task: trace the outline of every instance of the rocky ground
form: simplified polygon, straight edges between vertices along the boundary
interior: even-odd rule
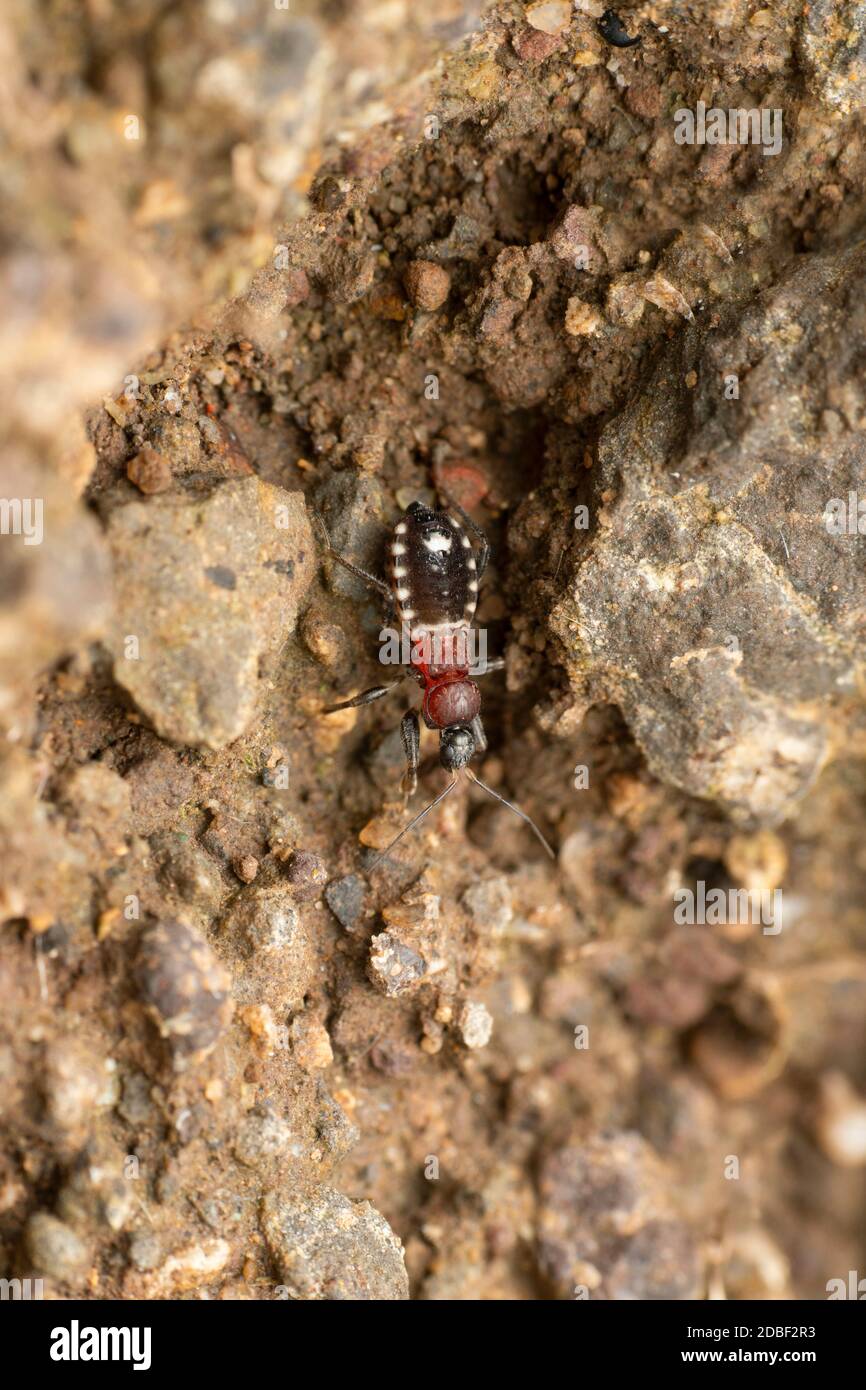
[[[19,0],[3,23],[0,118],[11,144],[0,205],[2,496],[44,502],[42,543],[0,535],[0,999],[0,1277],[42,1276],[47,1297],[478,1299],[825,1298],[828,1281],[862,1268],[866,1154],[866,920],[863,913],[865,552],[856,526],[827,527],[828,503],[866,488],[866,145],[866,5],[624,4],[614,27],[592,0],[494,4],[259,6],[236,0],[135,7],[62,0],[47,15]],[[495,547],[477,619],[507,671],[485,677],[486,781],[530,811],[558,851],[554,866],[520,820],[466,785],[375,869],[371,862],[404,822],[399,691],[373,707],[325,716],[324,707],[378,681],[379,599],[327,558],[317,512],[340,552],[381,573],[387,529],[410,499],[433,500],[438,487],[463,502]],[[782,112],[782,146],[677,144],[675,111],[698,104]],[[683,923],[678,891],[782,890],[781,922]],[[416,809],[444,786],[430,739]]]

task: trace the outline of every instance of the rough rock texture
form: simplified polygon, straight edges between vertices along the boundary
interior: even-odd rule
[[[368,973],[373,985],[387,996],[395,996],[413,987],[426,974],[427,966],[423,958],[392,935],[384,932],[372,939]]]
[[[258,885],[236,898],[220,925],[220,939],[224,947],[249,959],[252,978],[252,998],[269,997],[282,1011],[299,1009],[315,978],[315,959],[309,923],[300,910],[290,886],[276,883],[271,885]],[[239,972],[235,988],[245,997],[244,977]],[[266,977],[266,990],[264,996],[260,977],[263,970]]]
[[[254,716],[262,671],[271,668],[283,641],[293,631],[298,609],[313,572],[313,540],[302,497],[251,478],[220,486],[204,501],[157,500],[120,507],[112,515],[108,534],[114,562],[115,612],[111,639],[115,674],[162,736],[180,743],[219,749],[242,734]]]
[[[813,89],[824,103],[847,114],[861,103],[866,73],[866,12],[863,5],[856,0],[836,5],[829,0],[819,0],[803,10],[799,40],[805,66]]]
[[[330,1188],[321,1188],[309,1194],[271,1195],[266,1200],[263,1215],[263,1231],[289,1296],[301,1300],[400,1300],[408,1298],[408,1281],[404,1265],[402,1246],[382,1216],[367,1202],[353,1202]]]
[[[0,205],[0,517],[0,1278],[45,1271],[45,1297],[254,1299],[406,1296],[427,1300],[825,1298],[829,1280],[863,1266],[866,943],[864,919],[862,594],[866,181],[862,4],[661,3],[623,8],[628,50],[605,41],[596,3],[352,0],[323,8],[101,0],[57,0],[49,24],[26,2],[1,17],[0,123],[6,142]],[[558,851],[552,866],[521,821],[467,780],[372,869],[375,854],[444,786],[425,730],[417,800],[404,806],[399,716],[418,696],[409,683],[376,704],[325,715],[325,708],[381,681],[381,594],[328,557],[316,510],[340,554],[381,574],[387,529],[411,500],[433,503],[438,487],[465,505],[493,543],[478,621],[505,672],[485,677],[483,780],[532,814]],[[677,143],[675,112],[711,102],[783,114],[782,146]],[[269,526],[273,498],[285,499],[310,555],[288,574],[287,535]],[[43,539],[27,546],[12,503],[45,499]],[[142,946],[170,922],[177,932],[140,976]],[[740,911],[746,893],[781,897],[781,916]],[[130,661],[117,639],[149,634],[163,645]],[[106,558],[112,548],[126,619],[114,608]]]
[[[866,339],[866,308],[862,296],[865,243],[840,256],[814,257],[712,333],[690,328],[664,357],[640,394],[600,435],[592,505],[596,523],[585,544],[575,544],[574,575],[550,622],[565,644],[574,688],[618,703],[653,772],[694,794],[710,797],[741,818],[779,819],[812,783],[846,727],[862,666],[866,581],[852,537],[829,535],[824,516],[829,498],[845,498],[866,476],[866,395],[855,385]],[[734,400],[722,394],[731,373],[744,384]],[[844,419],[833,410],[844,402]]]

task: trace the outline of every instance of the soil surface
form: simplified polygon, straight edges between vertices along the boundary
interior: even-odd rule
[[[866,494],[866,4],[623,4],[624,48],[593,0],[379,6],[345,3],[267,15],[246,4],[103,6],[67,4],[48,35],[24,3],[12,7],[0,114],[15,130],[2,237],[4,496],[43,502],[41,544],[5,526],[0,541],[0,1277],[42,1276],[47,1297],[510,1300],[819,1298],[866,1259],[866,918],[863,913],[866,587],[856,491]],[[327,548],[384,577],[388,532],[411,501],[461,503],[493,545],[476,622],[505,668],[481,681],[489,749],[472,766],[535,819],[557,852],[552,864],[526,825],[467,779],[379,864],[376,855],[446,785],[433,734],[423,734],[420,788],[406,808],[399,718],[416,697],[411,681],[372,706],[326,714],[326,707],[393,676],[379,661],[382,597],[329,558]],[[778,113],[781,145],[677,143],[678,112],[699,107]]]

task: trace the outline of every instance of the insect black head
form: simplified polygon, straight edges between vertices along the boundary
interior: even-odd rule
[[[458,725],[441,731],[439,753],[441,765],[449,771],[455,772],[464,768],[475,754],[476,748],[475,740],[469,728]]]

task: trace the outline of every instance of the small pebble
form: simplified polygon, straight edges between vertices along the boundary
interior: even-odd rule
[[[464,1045],[471,1050],[483,1048],[489,1043],[493,1029],[493,1019],[485,1005],[476,1001],[469,1001],[464,1006],[459,1016],[458,1025]]]
[[[253,882],[257,874],[259,866],[258,860],[253,855],[244,855],[234,862],[234,870],[238,878],[245,883],[249,883]]]
[[[289,308],[296,307],[306,300],[310,292],[310,284],[307,274],[303,269],[296,267],[288,267],[282,273],[282,281],[285,296],[284,305]]]
[[[662,275],[658,274],[648,279],[644,286],[643,293],[645,298],[651,303],[665,311],[682,316],[690,322],[694,322],[694,314],[687,300],[680,290]]]
[[[351,1120],[342,1106],[327,1090],[322,1080],[318,1079],[316,1087],[318,1105],[315,1118],[315,1128],[322,1147],[318,1151],[324,1159],[325,1155],[333,1163],[339,1163],[349,1154],[359,1141],[361,1136],[358,1126]]]
[[[286,862],[285,875],[292,887],[296,898],[301,901],[311,901],[321,896],[324,887],[327,881],[327,874],[323,863],[319,856],[309,851],[297,850],[292,853]]]
[[[427,973],[427,964],[421,956],[390,933],[383,932],[372,938],[367,970],[368,976],[377,989],[388,997],[395,997],[414,987]]]
[[[138,983],[142,998],[157,1022],[163,1036],[169,1040],[177,1069],[189,1060],[201,1058],[212,1048],[232,1017],[231,979],[203,936],[193,928],[178,921],[166,920],[145,931],[142,937],[137,968]]]
[[[25,1240],[28,1257],[34,1273],[65,1282],[75,1280],[83,1273],[89,1262],[89,1253],[86,1245],[70,1227],[56,1217],[46,1212],[37,1212],[29,1219]]]
[[[147,495],[163,492],[170,487],[172,480],[171,466],[165,456],[149,446],[145,447],[127,463],[127,477],[141,492]]]
[[[405,283],[407,293],[412,303],[417,307],[426,311],[434,311],[443,305],[450,291],[450,275],[444,268],[432,262],[424,260],[416,260],[411,263],[406,272]]]
[[[528,23],[536,30],[548,35],[558,35],[568,28],[571,20],[571,7],[570,0],[535,0],[525,8],[525,16]]]
[[[342,878],[332,881],[325,890],[325,900],[329,908],[345,930],[351,932],[359,921],[364,905],[365,887],[362,879],[354,873]]]
[[[241,1016],[255,1042],[257,1048],[265,1057],[274,1051],[278,1041],[278,1029],[271,1008],[266,1004],[257,1003],[246,1007],[242,1011]]]
[[[305,617],[301,625],[301,634],[304,642],[311,654],[325,667],[332,668],[338,663],[346,648],[346,640],[342,629],[338,625],[325,621],[312,610]]]
[[[146,1272],[154,1269],[162,1262],[162,1252],[158,1238],[150,1232],[135,1233],[130,1243],[129,1252],[130,1263],[140,1272]]]
[[[333,1061],[333,1053],[329,1033],[319,1019],[301,1014],[293,1020],[290,1029],[293,1056],[304,1071],[311,1072],[326,1069]]]
[[[376,1043],[370,1050],[369,1057],[371,1065],[378,1071],[385,1075],[397,1077],[411,1073],[414,1065],[414,1058],[409,1051],[388,1039]]]
[[[512,39],[514,50],[522,62],[532,65],[545,61],[559,46],[559,41],[556,35],[549,35],[527,26]]]
[[[60,1136],[74,1141],[81,1138],[93,1124],[94,1115],[105,1083],[105,1074],[100,1069],[98,1061],[81,1043],[67,1036],[62,1036],[47,1048],[43,1072],[43,1086],[46,1116]]]
[[[576,297],[571,297],[567,304],[564,324],[566,332],[572,336],[592,336],[598,332],[603,322],[601,315],[592,307]]]
[[[290,1156],[289,1148],[293,1138],[291,1128],[283,1118],[266,1107],[261,1107],[249,1115],[240,1125],[233,1147],[234,1156],[245,1166],[258,1171],[267,1171],[284,1156]]]
[[[455,500],[466,510],[471,512],[488,493],[490,484],[488,479],[480,469],[462,459],[451,459],[446,462],[434,463],[433,474],[437,487]]]
[[[506,932],[514,917],[512,894],[508,880],[503,876],[494,876],[478,880],[469,886],[462,895],[462,903],[471,916],[474,924],[479,931],[490,937],[499,936]]]
[[[293,1299],[304,1301],[388,1301],[409,1299],[408,1283],[401,1244],[383,1217],[367,1202],[352,1202],[334,1189],[324,1188],[308,1191],[292,1188],[267,1193],[263,1202],[262,1229],[280,1277]]]

